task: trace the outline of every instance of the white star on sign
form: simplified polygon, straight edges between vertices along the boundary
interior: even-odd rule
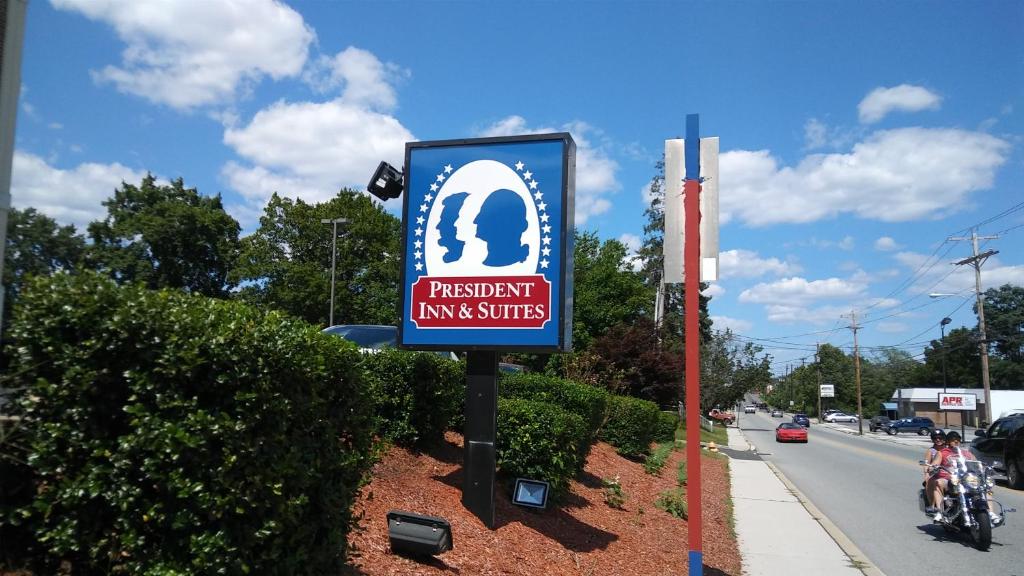
[[[432,192],[437,191],[438,187],[436,183],[432,183],[430,186],[430,188]]]
[[[444,171],[446,174],[450,174],[452,171],[453,170],[451,165],[449,164],[445,166]]]
[[[417,271],[421,271],[423,268],[423,264],[418,262],[417,262],[415,266],[415,268]]]
[[[546,209],[546,203],[542,202],[541,201],[538,205],[538,209],[541,211],[545,211]]]
[[[546,223],[550,217],[545,213],[540,216],[541,221]]]
[[[549,248],[544,248],[542,249],[542,253],[545,257],[546,256],[550,255],[551,249]]]
[[[415,253],[414,251],[414,255],[417,260],[421,258],[422,256],[422,252],[417,250]]]
[[[442,174],[438,174],[436,178],[437,182],[442,182],[445,180],[445,176]]]
[[[414,243],[414,247],[419,250],[422,246],[422,241],[418,240],[417,239]]]
[[[426,212],[428,207],[428,205],[426,204],[421,204],[420,209],[421,212]]]
[[[542,192],[538,190],[534,195],[535,199],[539,201],[540,200],[541,200],[543,196]]]
[[[530,180],[532,177],[532,172],[528,171],[523,174],[523,178],[526,180]]]
[[[543,231],[545,234],[550,233],[551,229],[551,227],[550,225],[547,225],[543,226]]]
[[[546,245],[550,245],[551,239],[549,236],[545,236],[543,239],[543,243]]]
[[[541,267],[544,268],[548,268],[549,264],[549,261],[545,259],[541,261],[540,260]]]
[[[532,180],[530,182],[530,188],[532,189],[536,189],[537,185],[537,182]]]
[[[415,235],[417,236],[421,236],[423,231],[421,227],[420,229],[419,227],[415,229]]]
[[[423,224],[425,220],[423,216],[418,216],[417,219],[417,224],[423,225],[421,224]]]
[[[523,169],[524,165],[521,161],[518,161],[515,165],[517,171],[521,171]]]

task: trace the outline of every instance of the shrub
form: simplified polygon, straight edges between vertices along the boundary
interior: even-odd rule
[[[591,386],[540,374],[526,373],[505,375],[499,385],[499,396],[522,398],[554,404],[583,418],[587,426],[590,437],[587,441],[594,439],[605,418],[608,394],[604,390]]]
[[[659,411],[658,416],[657,429],[655,435],[655,441],[673,441],[680,424],[680,419],[677,413],[670,411]]]
[[[394,349],[386,349],[376,353],[366,355],[363,361],[364,378],[374,403],[380,435],[400,445],[415,448],[425,448],[440,441],[445,431],[460,412],[464,403],[465,365],[432,353],[415,353]]]
[[[619,477],[617,475],[614,479],[602,478],[602,483],[604,494],[606,504],[613,508],[620,509],[624,509],[624,503],[626,498],[622,489]]]
[[[675,488],[666,491],[661,494],[655,503],[656,507],[664,511],[677,518],[684,519],[688,519],[688,514],[685,489],[681,488]]]
[[[552,498],[557,499],[567,493],[569,481],[581,467],[579,452],[576,448],[587,436],[586,426],[582,418],[551,404],[517,398],[499,398],[497,420],[497,462],[500,472],[504,475],[543,480],[550,484]]]
[[[652,402],[638,399],[632,397],[611,395],[608,402],[608,417],[601,431],[601,438],[614,446],[621,455],[633,458],[640,458],[648,453],[657,429],[659,408]]]
[[[652,475],[658,475],[665,466],[667,459],[673,448],[672,442],[658,445],[652,453],[645,458],[643,465],[645,472]]]
[[[120,288],[104,277],[88,274],[75,277],[63,275],[37,280],[20,296],[10,334],[14,342],[13,372],[17,386],[29,388],[21,400],[31,429],[29,463],[38,480],[35,501],[23,511],[50,560],[67,560],[77,574],[322,574],[341,571],[347,552],[347,535],[354,521],[351,508],[370,461],[373,415],[361,381],[360,352],[302,322],[238,304],[170,292],[149,292],[137,287]]]

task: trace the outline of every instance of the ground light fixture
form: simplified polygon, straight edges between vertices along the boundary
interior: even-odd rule
[[[386,162],[382,161],[377,168],[370,181],[367,188],[368,192],[383,201],[398,198],[401,194],[403,190],[403,179],[402,172]]]
[[[545,508],[549,491],[549,483],[544,481],[517,478],[514,486],[512,502],[517,505],[535,508]]]
[[[443,518],[396,510],[387,512],[388,529],[390,545],[393,553],[410,555],[429,556],[437,555],[452,549],[453,543],[450,523]]]

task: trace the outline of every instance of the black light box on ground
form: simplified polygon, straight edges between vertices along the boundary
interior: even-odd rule
[[[450,522],[442,518],[395,510],[387,512],[389,538],[392,551],[396,553],[423,555],[436,555],[451,549],[453,545]]]
[[[546,481],[531,480],[518,478],[515,484],[513,494],[513,503],[518,505],[537,508],[545,508],[549,490],[549,485]]]

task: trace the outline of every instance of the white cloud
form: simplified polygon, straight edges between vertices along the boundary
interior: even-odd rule
[[[877,88],[868,94],[858,105],[859,118],[862,123],[868,124],[877,122],[893,111],[901,111],[914,112],[924,110],[935,110],[939,108],[941,103],[941,97],[923,87],[904,84],[890,88]]]
[[[279,102],[257,113],[248,125],[238,128],[226,128],[223,141],[254,166],[231,162],[222,169],[222,175],[232,188],[254,203],[262,204],[273,190],[284,196],[299,197],[311,202],[324,201],[335,196],[343,186],[362,190],[380,161],[384,160],[396,166],[402,166],[405,142],[416,139],[395,117],[374,112],[338,100],[324,103],[293,103]]]
[[[801,267],[797,264],[790,262],[784,262],[776,258],[760,258],[757,252],[739,249],[720,252],[719,259],[720,275],[722,279],[759,277],[768,274],[779,276],[801,272]]]
[[[783,223],[807,223],[844,214],[889,222],[941,217],[967,207],[971,192],[991,187],[997,168],[1007,160],[1010,143],[987,134],[953,129],[905,128],[874,133],[847,154],[819,154],[808,156],[795,167],[781,167],[768,151],[729,151],[720,156],[721,174],[720,219],[723,224],[735,217],[755,226]]]
[[[100,203],[113,196],[115,189],[120,188],[123,182],[139,184],[146,172],[131,169],[118,163],[111,164],[83,163],[70,170],[64,170],[52,167],[41,158],[32,154],[16,151],[13,158],[11,193],[13,206],[21,209],[32,207],[63,224],[72,224],[80,231],[84,231],[88,223],[106,217],[106,210]]]
[[[513,115],[500,120],[482,130],[480,135],[486,137],[546,133],[565,131],[570,132],[576,144],[575,221],[576,225],[582,225],[591,217],[607,212],[613,204],[604,196],[618,191],[621,187],[616,177],[618,163],[610,157],[604,146],[596,144],[587,135],[592,134],[599,138],[600,134],[592,127],[582,122],[569,123],[558,129],[546,127],[529,127],[524,117]]]
[[[820,148],[826,145],[828,141],[827,136],[828,129],[826,125],[815,118],[811,118],[804,124],[805,146],[806,149],[813,149]]]
[[[851,236],[845,236],[838,244],[839,248],[846,251],[851,251],[855,246],[855,239]]]
[[[849,281],[837,278],[809,281],[800,277],[783,278],[771,283],[760,283],[751,288],[744,290],[739,297],[739,302],[752,303],[786,305],[805,302],[810,300],[833,299],[847,299],[858,296],[864,291],[865,287],[862,283]]]
[[[878,332],[888,334],[906,333],[910,328],[907,324],[899,322],[888,321],[877,322],[874,327]]]
[[[884,236],[877,239],[874,244],[874,249],[881,251],[891,251],[899,249],[901,246],[897,244],[893,238],[886,236]]]
[[[642,245],[642,241],[640,237],[636,235],[628,233],[623,233],[618,240],[627,248],[627,254],[624,258],[623,264],[630,269],[634,271],[638,271],[642,269],[643,261],[637,254]]]
[[[276,79],[298,75],[306,62],[309,46],[316,36],[297,12],[277,0],[219,0],[214,2],[196,1],[156,0],[127,2],[120,0],[51,0],[56,8],[80,12],[91,19],[111,24],[125,45],[120,66],[109,65],[93,74],[97,81],[114,83],[118,90],[179,109],[229,102],[252,83],[266,76]]]
[[[714,298],[723,296],[727,293],[726,289],[717,283],[709,283],[707,288],[701,291],[701,295],[702,294],[707,297]]]
[[[743,333],[748,332],[752,329],[753,325],[752,323],[746,320],[722,316],[711,315],[711,319],[713,323],[713,329],[720,331],[731,330],[735,333]]]
[[[391,63],[382,63],[373,53],[354,47],[349,47],[333,57],[322,56],[310,68],[304,76],[309,83],[322,92],[342,87],[341,100],[348,104],[383,111],[393,110],[397,104],[397,99],[392,83],[410,75],[409,71]]]

